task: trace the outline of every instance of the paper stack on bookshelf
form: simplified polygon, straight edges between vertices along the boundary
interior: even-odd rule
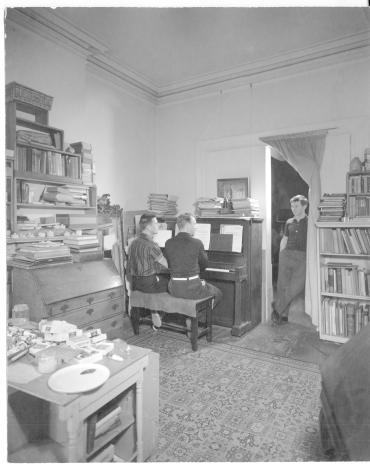
[[[195,212],[197,216],[204,217],[211,217],[219,215],[222,208],[223,202],[223,198],[219,197],[199,197],[194,204],[195,208]]]
[[[70,186],[64,185],[66,186],[52,186],[46,187],[42,195],[42,199],[47,202],[50,202],[58,204],[65,204],[69,205],[82,206],[86,205],[88,198],[88,190],[83,187],[76,187]]]
[[[148,209],[155,212],[156,214],[163,215],[168,215],[168,216],[177,214],[177,202],[178,198],[177,196],[168,194],[150,193],[148,197]]]
[[[72,262],[72,259],[69,247],[61,243],[48,241],[50,242],[42,242],[26,244],[22,245],[15,253],[12,260],[12,265],[19,267],[30,268],[53,265],[63,263],[68,263]]]
[[[88,184],[93,184],[95,171],[94,163],[91,144],[84,142],[81,141],[70,144],[76,153],[80,154],[82,159],[82,164],[81,169],[83,174],[81,175],[83,183]]]
[[[102,251],[99,240],[96,234],[84,234],[80,235],[74,234],[70,234],[65,236],[63,241],[69,248],[74,262],[81,262],[95,260],[102,258]]]
[[[232,200],[233,212],[234,215],[237,215],[249,217],[260,217],[260,207],[258,199],[246,198],[244,199],[240,199]]]
[[[326,335],[348,338],[356,334],[365,326],[369,323],[370,303],[337,299],[328,297],[324,297],[322,300],[321,310],[322,308],[321,327],[321,331]]]
[[[325,193],[321,199],[318,207],[319,211],[319,221],[330,221],[332,222],[341,221],[345,214],[345,206],[346,194],[339,193],[331,194],[327,194]]]

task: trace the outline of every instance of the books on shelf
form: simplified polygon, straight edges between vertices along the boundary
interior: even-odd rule
[[[320,248],[321,252],[337,254],[369,255],[370,255],[370,228],[363,227],[359,228],[341,228],[337,227],[335,228],[320,228]]]
[[[370,303],[366,302],[359,302],[326,297],[323,297],[321,305],[322,314],[321,319],[321,332],[327,335],[342,337],[350,337],[356,334],[365,326],[369,323]]]
[[[370,269],[369,269],[348,263],[327,263],[320,266],[321,276],[321,292],[334,293],[352,296],[370,297]]]
[[[348,189],[349,193],[360,194],[369,193],[370,195],[370,174],[350,174],[348,177]]]

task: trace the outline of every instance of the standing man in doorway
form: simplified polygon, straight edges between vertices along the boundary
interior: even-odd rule
[[[276,300],[272,304],[273,309],[272,316],[272,320],[274,324],[280,324],[288,321],[289,307],[292,300],[304,290],[306,275],[306,258],[307,236],[307,219],[306,209],[308,205],[308,199],[301,195],[296,195],[290,199],[291,209],[293,213],[294,217],[287,220],[285,225],[284,234],[280,244],[279,263]]]

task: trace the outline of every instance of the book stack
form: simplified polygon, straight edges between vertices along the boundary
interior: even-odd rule
[[[65,236],[63,241],[69,248],[74,262],[81,262],[94,260],[98,260],[102,258],[102,251],[100,245],[99,240],[96,234],[86,234],[84,235],[70,234]]]
[[[88,188],[82,187],[63,185],[65,186],[56,186],[46,187],[46,188],[42,195],[42,199],[47,202],[77,206],[86,206],[88,199]]]
[[[12,265],[24,268],[33,268],[65,263],[71,263],[72,259],[69,247],[62,243],[54,242],[39,242],[37,243],[33,243],[22,245],[15,253],[12,260]]]
[[[82,162],[82,172],[81,177],[84,184],[92,184],[94,181],[94,164],[91,144],[84,142],[81,141],[70,144],[70,145],[74,150],[77,153],[81,155]]]
[[[159,215],[169,216],[177,214],[177,202],[178,198],[177,196],[168,194],[151,193],[148,197],[148,209],[154,212]]]
[[[323,315],[321,320],[322,324],[321,328],[324,334],[342,337],[350,337],[356,334],[369,323],[370,308],[370,304],[365,302],[347,301],[326,297],[322,298],[322,311]]]
[[[219,215],[223,206],[223,198],[219,197],[199,197],[194,204],[195,208],[195,212],[197,216],[204,217],[213,217]]]
[[[341,221],[345,214],[345,205],[346,195],[341,193],[334,194],[324,194],[320,201],[318,208],[319,212],[319,221],[329,221],[331,222],[336,221]]]
[[[16,135],[17,143],[28,145],[40,145],[52,147],[52,139],[49,133],[37,131],[29,130],[17,130]]]
[[[260,207],[258,199],[246,198],[244,199],[240,199],[232,200],[233,211],[234,215],[244,216],[249,217],[260,217]]]

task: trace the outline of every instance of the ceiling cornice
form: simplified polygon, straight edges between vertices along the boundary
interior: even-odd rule
[[[146,77],[120,65],[116,60],[109,56],[109,48],[88,33],[77,28],[48,8],[7,8],[7,21],[13,22],[71,50],[75,53],[86,58],[87,63],[103,71],[106,76],[111,75],[115,82],[120,81],[129,86],[131,90],[137,90],[140,95],[145,96],[153,102],[164,103],[184,97],[198,95],[211,92],[215,89],[234,87],[246,82],[264,79],[277,75],[281,76],[295,69],[299,71],[308,66],[321,65],[326,58],[329,64],[351,55],[361,53],[370,48],[370,30],[364,31],[315,45],[305,49],[298,50],[216,73],[199,76],[192,79],[163,86],[154,83]]]

